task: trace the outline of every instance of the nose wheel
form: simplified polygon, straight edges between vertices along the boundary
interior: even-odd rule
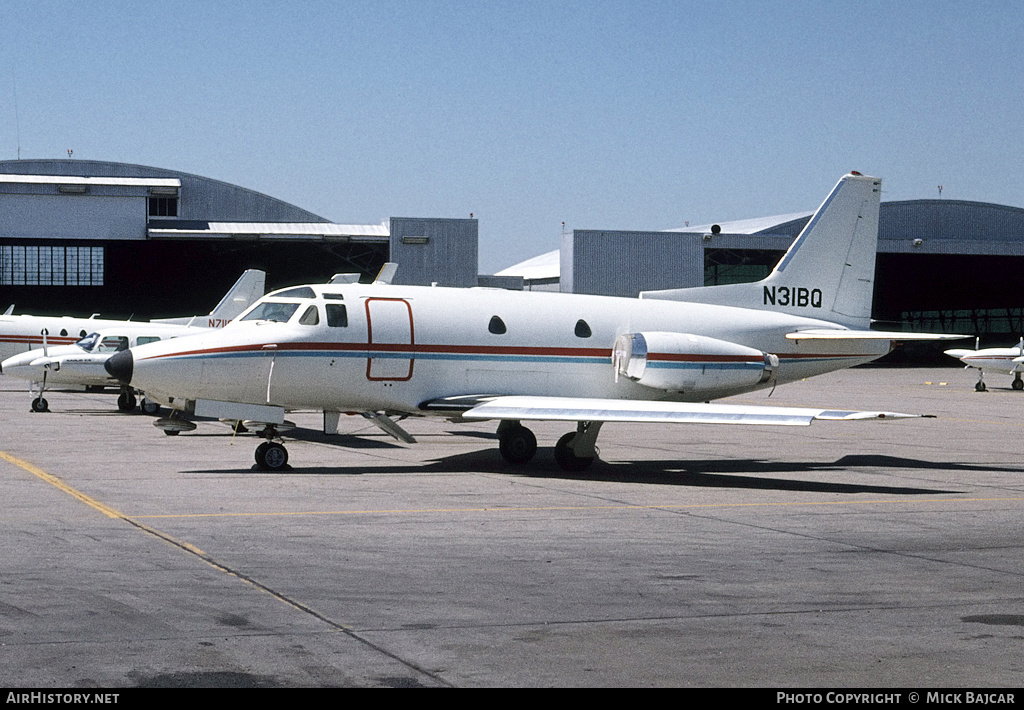
[[[269,471],[280,471],[286,469],[288,460],[288,452],[282,444],[275,442],[264,442],[257,447],[255,454],[255,461],[260,470]]]
[[[975,386],[975,392],[987,392],[987,387],[984,381],[983,370],[979,367],[979,378]]]
[[[118,397],[117,404],[119,411],[126,412],[133,412],[137,405],[137,400],[133,391],[127,387],[122,387],[122,390]]]

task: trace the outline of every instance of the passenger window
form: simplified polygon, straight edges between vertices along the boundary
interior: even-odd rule
[[[63,336],[67,336],[68,334],[66,329],[62,329],[60,332],[60,335]]]
[[[489,332],[493,334],[505,334],[507,330],[506,326],[501,318],[496,315],[490,319],[488,327]]]
[[[326,310],[327,322],[329,327],[347,327],[348,323],[346,306],[342,304],[326,304],[325,308]]]
[[[303,325],[317,325],[319,322],[318,308],[314,305],[310,305],[298,322]]]
[[[580,319],[576,323],[574,332],[577,337],[583,338],[587,338],[591,337],[592,333],[590,326],[584,320]]]
[[[153,342],[156,342],[160,340],[160,338],[155,336],[141,336],[137,338],[137,345],[141,345]]]

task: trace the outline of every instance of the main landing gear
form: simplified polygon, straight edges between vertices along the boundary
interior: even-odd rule
[[[554,453],[556,462],[565,472],[581,472],[590,466],[597,457],[596,441],[602,422],[578,422],[576,431],[565,434],[557,442]],[[518,465],[528,463],[536,453],[537,446],[536,437],[532,432],[517,421],[505,420],[499,424],[497,432],[499,439],[499,450],[503,458],[509,463]]]
[[[1016,391],[1024,390],[1024,380],[1022,380],[1022,372],[1014,372],[1014,378],[1011,384],[1012,389]],[[984,379],[983,370],[979,368],[979,378],[975,386],[975,392],[987,392],[987,387]]]
[[[497,431],[499,438],[499,450],[502,456],[510,464],[524,464],[529,462],[536,453],[537,445],[536,437],[533,432],[516,421],[504,420],[499,423]]]

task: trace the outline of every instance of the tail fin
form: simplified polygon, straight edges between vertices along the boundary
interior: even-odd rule
[[[264,295],[266,274],[263,270],[247,269],[208,316],[199,316],[163,319],[154,319],[155,322],[206,327],[221,327],[240,314]]]
[[[799,235],[770,275],[760,282],[717,286],[642,292],[640,297],[724,305],[781,312],[832,321],[854,328],[869,328],[870,321],[877,242],[881,180],[854,172],[842,178]]]
[[[220,320],[226,322],[235,318],[264,295],[266,274],[263,270],[247,269],[209,315],[210,320]]]

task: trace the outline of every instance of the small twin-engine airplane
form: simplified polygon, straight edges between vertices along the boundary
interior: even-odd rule
[[[47,385],[98,386],[120,385],[118,381],[108,375],[103,366],[112,353],[140,344],[197,333],[224,326],[264,295],[266,273],[260,270],[246,270],[209,315],[158,320],[147,322],[105,320],[64,317],[10,316],[0,319],[0,327],[11,339],[8,344],[12,347],[29,342],[39,342],[43,347],[10,355],[0,363],[0,372],[8,376],[29,380],[32,397],[32,412],[48,412],[48,402],[43,396]],[[133,411],[137,405],[135,394],[128,386],[123,386],[117,404],[121,411]],[[144,411],[155,413],[159,405],[145,398],[143,404]],[[67,335],[78,330],[75,336]]]
[[[979,372],[979,378],[974,389],[979,392],[988,391],[984,379],[984,370],[988,369],[1012,374],[1014,378],[1011,385],[1014,390],[1024,390],[1024,381],[1021,376],[1024,371],[1024,336],[1016,346],[1012,347],[977,349],[977,342],[975,350],[961,349],[954,349],[946,350],[945,354],[958,359],[969,367],[977,368]]]
[[[268,295],[220,332],[143,345],[114,355],[105,365],[110,374],[174,409],[171,417],[155,422],[169,434],[196,428],[186,414],[258,422],[267,441],[256,449],[257,466],[270,471],[286,467],[289,453],[276,439],[287,409],[324,410],[324,432],[336,432],[340,413],[360,413],[400,441],[415,441],[393,417],[440,416],[459,421],[498,419],[499,452],[511,464],[529,462],[537,448],[536,438],[521,422],[531,420],[564,420],[578,423],[555,445],[555,458],[564,470],[582,470],[595,459],[597,433],[604,422],[674,422],[805,425],[816,419],[883,419],[913,416],[895,413],[709,404],[709,400],[765,388],[874,360],[888,352],[894,340],[956,337],[869,331],[881,181],[853,172],[843,177],[771,274],[762,282],[641,294],[638,299],[552,293],[365,284],[317,284],[284,289]]]

